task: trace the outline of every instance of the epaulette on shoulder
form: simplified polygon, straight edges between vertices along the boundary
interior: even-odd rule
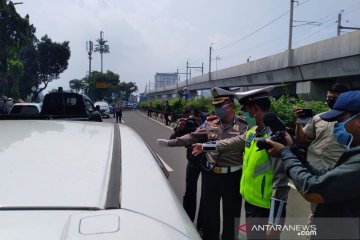
[[[217,119],[219,118],[215,115],[209,115],[206,120],[208,121],[212,121]]]

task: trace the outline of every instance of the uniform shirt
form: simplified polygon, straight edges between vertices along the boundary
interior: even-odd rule
[[[122,112],[122,107],[121,103],[117,102],[115,105],[116,112]]]
[[[305,125],[303,129],[305,134],[308,138],[312,140],[311,144],[309,145],[307,155],[307,159],[312,166],[319,169],[327,168],[329,166],[337,162],[337,161],[341,155],[345,150],[345,146],[338,143],[333,134],[333,130],[335,122],[327,122],[319,118],[321,114],[315,115],[309,123]]]
[[[241,135],[246,131],[247,125],[243,123],[236,118],[234,118],[232,123],[228,124],[223,124],[218,118],[214,119],[209,118],[205,123],[205,127],[194,132],[172,140],[169,139],[168,146],[187,146],[191,145],[195,143],[199,143],[208,141],[212,141],[230,138]],[[242,166],[243,154],[239,149],[234,149],[236,150],[223,152],[221,153],[216,151],[214,152],[206,152],[206,157],[209,162],[215,162],[217,166],[221,167],[225,167]]]
[[[288,184],[288,178],[285,171],[284,166],[282,162],[279,158],[269,156],[269,162],[270,160],[273,176],[273,181],[272,186],[273,190],[272,193],[272,197],[281,200],[287,201],[288,193],[289,189]],[[243,134],[236,137],[229,139],[222,140],[217,142],[217,150],[222,153],[229,151],[239,151],[243,152],[245,147],[246,140],[245,139],[246,134]],[[271,132],[270,129],[266,128],[261,133],[255,125],[254,129],[257,131],[257,135],[254,137],[260,137],[266,133],[270,136]],[[247,170],[242,170],[245,171]]]

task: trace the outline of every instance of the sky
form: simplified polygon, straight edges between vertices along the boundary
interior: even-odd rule
[[[81,79],[87,75],[89,67],[88,55],[86,49],[86,42],[90,40],[95,44],[102,30],[111,52],[103,55],[103,66],[104,72],[108,70],[120,75],[120,81],[135,82],[139,89],[138,93],[144,92],[147,87],[154,88],[154,77],[156,73],[185,72],[187,60],[190,67],[199,67],[204,63],[204,73],[209,72],[209,47],[213,48],[211,66],[212,71],[219,70],[258,59],[285,51],[288,47],[290,0],[50,0],[20,0],[23,4],[15,5],[18,13],[22,16],[29,14],[31,23],[36,27],[36,35],[39,39],[46,34],[55,42],[69,41],[71,53],[68,68],[55,80],[48,85],[46,92],[61,86],[65,89],[69,89],[69,81],[73,79]],[[338,14],[342,11],[342,27],[360,27],[360,0],[298,0],[294,5],[293,40],[291,45],[295,48],[336,36]],[[100,53],[92,53],[92,71],[101,71]],[[201,69],[192,69],[192,77],[201,75]],[[353,30],[343,30],[342,35]],[[185,76],[181,74],[181,81],[185,81]]]

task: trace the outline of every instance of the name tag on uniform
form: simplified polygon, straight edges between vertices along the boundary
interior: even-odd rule
[[[256,135],[252,133],[250,134],[249,134],[245,142],[245,146],[248,147],[250,147],[251,143],[251,142],[254,138],[255,136]]]

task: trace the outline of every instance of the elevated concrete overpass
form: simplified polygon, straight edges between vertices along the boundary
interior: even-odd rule
[[[325,40],[270,56],[257,60],[213,72],[196,77],[189,79],[187,88],[194,94],[197,90],[208,89],[214,87],[222,87],[226,88],[239,87],[241,91],[249,90],[260,86],[286,84],[290,84],[293,90],[307,100],[318,99],[324,99],[325,89],[335,82],[345,82],[355,88],[360,88],[360,30]],[[186,86],[186,82],[179,82],[178,86],[172,86],[159,90],[146,93],[146,98],[170,98],[176,94],[178,90]]]

